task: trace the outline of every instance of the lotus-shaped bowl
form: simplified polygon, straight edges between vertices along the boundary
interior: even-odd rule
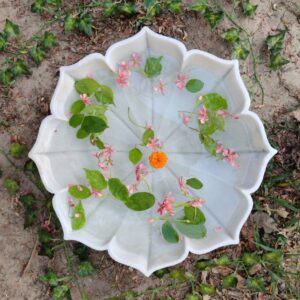
[[[147,276],[156,270],[182,262],[190,252],[197,254],[204,254],[222,246],[238,244],[240,231],[252,209],[252,200],[250,194],[257,190],[262,180],[268,162],[276,152],[268,142],[262,122],[255,113],[249,111],[250,98],[239,73],[238,61],[221,59],[208,53],[198,50],[187,51],[182,43],[174,39],[157,34],[146,27],[132,37],[114,44],[108,50],[105,56],[94,52],[73,65],[60,68],[60,77],[51,102],[51,115],[45,118],[42,122],[36,142],[29,155],[36,164],[44,184],[48,191],[54,194],[53,206],[62,226],[65,239],[78,241],[96,250],[106,250],[113,259],[123,264],[136,268]],[[114,93],[116,105],[110,109],[107,115],[109,126],[101,139],[115,147],[113,172],[127,183],[133,182],[134,170],[128,158],[128,152],[134,145],[139,144],[142,130],[127,120],[128,108],[138,124],[152,124],[156,134],[164,143],[164,150],[168,155],[169,159],[167,167],[151,174],[150,182],[157,201],[163,199],[165,193],[177,188],[177,178],[181,175],[200,178],[204,185],[200,195],[207,200],[202,210],[206,213],[207,236],[200,240],[191,239],[184,237],[176,244],[167,243],[161,236],[161,222],[149,223],[147,220],[156,213],[157,205],[143,212],[130,211],[123,203],[109,197],[100,200],[93,197],[83,201],[87,217],[86,225],[80,230],[72,230],[67,199],[69,183],[85,182],[84,168],[95,168],[96,161],[92,154],[96,151],[87,139],[76,139],[76,130],[68,125],[70,106],[79,98],[74,88],[74,81],[90,76],[101,83],[111,87]],[[152,90],[158,79],[150,79],[137,73],[132,74],[128,88],[118,86],[113,75],[117,70],[118,64],[129,57],[132,52],[140,53],[143,61],[149,56],[163,56],[161,77],[170,82],[174,82],[178,73],[185,73],[191,78],[200,78],[205,84],[201,94],[212,92],[220,93],[228,102],[228,110],[230,114],[239,116],[238,120],[227,118],[225,124],[225,131],[215,134],[216,139],[233,148],[239,155],[238,162],[240,166],[237,170],[224,162],[210,156],[201,144],[197,136],[183,124],[178,116],[178,111],[191,111],[195,101],[195,95],[178,89],[175,84],[166,86],[163,95]]]

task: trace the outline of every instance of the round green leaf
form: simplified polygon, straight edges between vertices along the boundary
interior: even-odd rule
[[[189,92],[196,93],[198,92],[203,88],[204,84],[201,80],[196,79],[193,79],[189,80],[186,84],[186,88]]]
[[[78,201],[80,202],[75,206],[74,210],[74,217],[72,219],[72,228],[73,230],[77,230],[81,229],[84,225],[86,221],[85,212],[84,208],[82,204],[82,201]],[[79,214],[78,215],[80,216],[75,216],[75,215]]]
[[[82,122],[84,118],[84,115],[82,114],[74,114],[69,120],[69,125],[75,128],[79,126]]]
[[[114,104],[114,101],[113,92],[111,88],[107,86],[103,85],[101,85],[100,90],[95,92],[95,96],[97,100],[98,101],[104,104]]]
[[[175,225],[178,230],[184,235],[190,238],[195,239],[201,239],[205,237],[206,235],[206,229],[203,223],[195,224],[191,224],[183,223],[183,221],[181,220],[175,220]]]
[[[141,151],[137,148],[134,148],[129,151],[129,159],[133,164],[137,164],[142,158],[143,155]]]
[[[108,186],[111,193],[116,199],[123,201],[127,201],[129,195],[127,187],[117,178],[110,178],[108,181]]]
[[[162,69],[162,66],[160,62],[162,58],[162,55],[161,57],[155,58],[156,57],[151,57],[147,58],[146,63],[144,68],[144,72],[145,76],[149,77],[150,78],[157,76],[161,73]]]
[[[199,180],[196,178],[190,178],[186,180],[186,184],[194,189],[201,189],[203,187],[203,183]]]
[[[210,93],[203,96],[203,100],[205,107],[212,111],[225,110],[228,108],[227,101],[220,95],[216,93]]]
[[[205,215],[203,213],[198,207],[187,206],[184,208],[185,218],[185,219],[190,221],[192,224],[196,224],[203,223],[206,221]]]
[[[143,192],[138,192],[136,193],[131,195],[125,202],[126,206],[133,210],[138,211],[143,211],[148,209],[154,205],[155,201],[155,197],[151,193]]]
[[[83,139],[85,138],[90,134],[81,128],[77,131],[76,137],[79,139]]]
[[[205,148],[211,155],[216,156],[216,150],[217,142],[209,136],[201,134],[199,136],[200,140],[203,144]]]
[[[97,170],[93,170],[85,169],[86,177],[87,180],[91,187],[96,191],[100,191],[106,188],[107,186],[107,182],[105,178],[101,172]]]
[[[105,121],[101,118],[93,116],[86,116],[83,121],[82,124],[81,128],[87,132],[88,133],[98,133],[102,132],[108,127]]]
[[[93,79],[88,78],[84,78],[75,82],[75,87],[76,91],[80,94],[86,94],[90,96],[91,95],[95,93],[98,88],[100,88],[100,84],[96,81]]]
[[[71,113],[73,114],[77,114],[81,112],[85,107],[85,105],[83,101],[82,100],[78,100],[74,102],[71,107]]]
[[[83,185],[74,185],[70,187],[69,190],[70,195],[74,197],[74,198],[81,199],[85,199],[91,196],[90,190],[85,186]],[[79,187],[81,188],[78,188]]]
[[[105,113],[107,109],[108,108],[104,105],[96,105],[92,104],[92,105],[85,106],[83,113],[90,116],[95,116],[100,118],[104,120],[106,120]]]
[[[167,221],[163,224],[162,229],[162,234],[165,240],[170,243],[177,243],[179,241],[179,237],[176,231],[173,227],[171,223],[168,221]]]
[[[224,277],[222,281],[222,288],[226,288],[225,289],[229,288],[236,287],[236,286],[238,282],[238,281],[237,277],[233,275],[229,275],[229,276]]]
[[[143,145],[147,145],[150,138],[154,138],[154,132],[151,128],[147,128],[144,132],[142,139],[142,141]]]

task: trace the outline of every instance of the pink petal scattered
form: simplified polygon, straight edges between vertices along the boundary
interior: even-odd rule
[[[182,194],[186,196],[190,195],[189,194],[189,191],[187,187],[186,182],[182,176],[178,178],[178,182],[179,188]]]
[[[182,112],[180,112],[180,116],[182,120],[183,124],[187,126],[190,122],[191,118],[189,116]]]
[[[206,107],[204,105],[203,108],[198,110],[198,118],[201,124],[205,124],[208,120],[208,111]]]
[[[144,178],[148,176],[149,172],[147,166],[145,164],[141,163],[137,165],[135,173],[136,173],[136,181],[139,182]]]
[[[82,94],[81,96],[80,94],[80,98],[84,103],[84,104],[88,106],[89,105],[91,104],[90,100],[86,94]]]
[[[157,83],[154,87],[154,91],[159,93],[163,95],[165,90],[165,87],[166,85],[162,79],[160,79],[158,85]]]
[[[147,146],[149,148],[153,151],[155,152],[156,151],[161,148],[162,148],[162,144],[160,143],[158,138],[150,138],[148,143]]]
[[[127,80],[129,80],[128,75],[126,72],[118,72],[118,76],[115,79],[116,83],[120,85],[119,86],[123,87],[127,87],[129,85],[129,81]]]
[[[129,65],[133,67],[139,67],[141,63],[141,58],[139,54],[137,53],[132,53],[130,58],[129,61]]]
[[[158,203],[159,207],[158,206],[157,212],[161,215],[165,213],[165,211],[168,215],[173,216],[175,215],[175,213],[172,207],[172,202],[173,204],[176,200],[172,195],[172,194],[170,191],[165,197],[163,202],[160,202]]]
[[[181,90],[182,90],[186,87],[185,86],[188,79],[188,76],[184,74],[179,74],[177,77],[176,82],[176,86]]]

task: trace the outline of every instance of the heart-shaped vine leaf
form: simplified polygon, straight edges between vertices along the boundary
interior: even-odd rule
[[[74,213],[74,217],[72,219],[72,229],[74,230],[78,230],[82,228],[85,224],[86,220],[84,207],[83,207],[81,199],[78,204],[75,207],[73,213]]]
[[[31,6],[31,10],[33,13],[40,14],[44,6],[45,6],[46,0],[35,0],[33,4]]]
[[[204,84],[201,80],[195,79],[190,79],[186,84],[186,86],[185,86],[188,91],[193,93],[197,93],[198,92],[203,88]]]
[[[84,115],[82,114],[74,114],[69,120],[69,125],[73,127],[74,128],[78,127],[82,122],[84,118]]]
[[[146,192],[139,192],[132,194],[126,201],[125,203],[127,207],[133,210],[138,211],[143,211],[148,209],[153,206],[155,202],[155,198],[153,194]]]
[[[150,138],[154,138],[154,132],[151,128],[147,128],[144,132],[142,138],[142,142],[144,146],[145,144],[145,147],[148,143]]]
[[[133,15],[137,13],[137,9],[135,5],[136,4],[130,3],[126,3],[122,4],[119,8],[119,12],[123,15],[128,17]]]
[[[162,70],[161,59],[164,57],[160,56],[162,57],[154,58],[156,57],[151,57],[147,58],[146,63],[144,68],[144,72],[145,76],[146,76],[150,78],[160,75],[160,74]]]
[[[247,44],[246,46],[244,43],[235,43],[234,42],[233,47],[232,57],[238,59],[245,60],[248,56],[250,52],[250,51]]]
[[[199,180],[196,178],[190,178],[186,180],[186,184],[194,189],[201,189],[203,187],[203,183]]]
[[[142,158],[143,155],[141,151],[137,148],[134,148],[129,151],[129,159],[133,164],[137,164]]]
[[[84,33],[89,36],[91,36],[93,34],[92,23],[92,17],[89,15],[81,15],[79,19],[77,19],[76,25],[79,30],[80,31]]]
[[[213,111],[224,110],[225,110],[228,108],[227,101],[220,95],[216,93],[209,93],[203,96],[203,102],[206,108]]]
[[[12,72],[14,76],[17,76],[30,74],[29,68],[27,62],[21,59],[17,59],[13,65],[12,68]]]
[[[277,54],[273,55],[271,53],[270,57],[270,61],[269,66],[272,70],[276,70],[280,68],[282,66],[289,63],[289,60],[285,59],[281,54]]]
[[[53,33],[49,32],[46,31],[44,34],[43,38],[41,42],[42,47],[45,49],[49,49],[55,47],[57,45],[57,41],[55,35]]]
[[[255,13],[258,6],[259,5],[255,5],[251,4],[249,0],[242,0],[242,10],[244,15],[249,16],[253,16]]]
[[[89,96],[95,93],[97,89],[101,86],[98,82],[93,79],[87,78],[83,78],[85,79],[77,80],[75,83],[75,87],[76,91],[80,94],[86,94]]]
[[[190,10],[198,12],[203,13],[207,10],[208,6],[208,4],[207,0],[197,0],[193,2],[190,6]]]
[[[179,235],[178,234],[172,225],[169,221],[166,221],[162,226],[162,234],[165,240],[170,243],[178,243],[179,239]]]
[[[69,190],[70,195],[74,197],[74,198],[81,199],[85,199],[91,196],[91,192],[90,191],[86,186],[82,185],[74,185],[70,187]]]
[[[69,33],[70,32],[75,28],[76,24],[76,18],[71,14],[67,14],[64,20],[64,27],[65,33]]]
[[[183,220],[174,220],[176,228],[184,235],[190,238],[195,239],[200,239],[205,237],[207,232],[205,227],[203,223],[195,224],[188,224],[183,222]]]
[[[43,61],[45,57],[45,53],[44,49],[40,48],[42,47],[37,46],[33,46],[29,51],[29,54],[30,56],[37,65],[38,65]]]
[[[0,81],[4,86],[8,86],[12,83],[13,79],[13,75],[11,71],[12,70],[6,69],[4,70],[0,70]]]
[[[81,112],[85,107],[85,105],[83,101],[82,100],[78,100],[74,102],[71,107],[71,113],[73,114],[77,114]]]
[[[17,24],[15,24],[9,20],[7,19],[6,19],[4,27],[4,33],[8,38],[13,37],[14,37],[18,36],[20,32],[19,27]]]
[[[87,137],[88,135],[89,137],[89,133],[84,130],[85,129],[80,128],[77,132],[76,137],[79,139],[83,139]]]
[[[129,195],[127,187],[117,178],[111,178],[108,180],[108,184],[109,190],[113,196],[117,199],[122,201],[125,202],[127,201]]]
[[[89,261],[83,261],[79,263],[78,268],[78,272],[79,276],[84,277],[92,275],[96,273],[96,271],[95,269]]]
[[[214,139],[209,136],[201,134],[199,136],[200,140],[203,144],[205,148],[211,155],[216,156],[216,149],[217,143]]]
[[[101,118],[93,116],[86,116],[83,121],[81,127],[84,130],[88,133],[98,133],[103,132],[107,127],[108,129],[107,123]]]
[[[95,94],[96,99],[101,103],[106,104],[114,104],[114,98],[112,89],[110,87],[103,85],[102,84],[100,90],[96,91]]]
[[[240,39],[240,32],[237,28],[231,27],[233,28],[230,28],[222,34],[222,36],[224,39],[230,43],[234,43],[239,41]]]
[[[216,27],[223,19],[224,18],[224,14],[223,11],[215,11],[211,9],[206,9],[204,13],[204,16],[206,20],[207,20],[209,24],[212,29]]]
[[[190,221],[191,224],[195,224],[204,223],[206,219],[204,214],[203,213],[198,207],[186,206],[184,209],[185,219],[189,221]]]
[[[105,178],[101,172],[97,170],[95,170],[85,169],[86,177],[87,180],[90,185],[94,191],[100,191],[106,188],[107,186],[107,182]]]
[[[284,30],[282,30],[278,33],[274,35],[269,35],[266,40],[267,46],[269,51],[270,51],[274,54],[280,53],[280,52],[283,48],[283,43],[286,31]]]

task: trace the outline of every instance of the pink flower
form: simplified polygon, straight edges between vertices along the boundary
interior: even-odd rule
[[[112,155],[114,151],[112,147],[112,145],[106,144],[104,149],[101,151],[100,152],[100,156],[102,156],[106,158],[111,158]]]
[[[120,72],[119,70],[118,75],[119,76],[115,78],[115,81],[122,87],[127,87],[129,85],[128,78],[128,74],[125,72]]]
[[[233,167],[238,168],[239,166],[239,165],[235,160],[240,156],[232,149],[226,148],[224,149],[223,150],[223,156],[224,156],[223,160],[227,162]]]
[[[145,129],[153,129],[153,126],[150,124],[146,124],[145,127]]]
[[[136,170],[136,178],[137,182],[139,182],[149,174],[147,167],[147,166],[142,163],[141,163],[137,165]]]
[[[87,96],[86,94],[82,94],[81,96],[80,94],[80,98],[84,103],[86,105],[90,105],[91,104],[90,100]]]
[[[232,115],[228,112],[227,111],[219,110],[218,112],[217,110],[217,115],[223,117],[223,118],[227,117],[231,117],[233,119],[239,119],[239,117],[235,115]]]
[[[223,153],[224,147],[223,149],[223,145],[219,143],[217,143],[216,148],[216,153],[219,154]]]
[[[157,83],[154,87],[154,91],[157,92],[158,92],[163,95],[164,93],[165,88],[166,84],[164,83],[162,79],[160,79],[158,85]]]
[[[107,162],[99,161],[98,163],[98,167],[102,169],[103,171],[107,171],[109,168],[109,164]]]
[[[195,199],[189,202],[190,206],[195,207],[201,207],[204,202],[205,204],[206,200],[202,198],[197,198],[199,199]]]
[[[70,208],[71,206],[71,208],[75,207],[75,205],[74,200],[70,197],[68,197],[67,201]]]
[[[90,191],[92,196],[97,197],[102,197],[103,195],[100,191],[96,191],[92,189],[94,188],[90,187]]]
[[[186,182],[183,178],[182,176],[178,178],[178,180],[179,188],[182,194],[186,196],[189,195],[189,191],[187,187]]]
[[[119,66],[119,73],[124,73],[128,75],[128,76],[130,75],[130,71],[129,64],[126,62],[124,61],[120,63]]]
[[[188,78],[188,76],[184,74],[178,74],[177,77],[176,82],[176,86],[181,90],[183,90],[185,88],[186,82]]]
[[[180,116],[182,120],[183,124],[187,126],[189,123],[191,118],[184,113],[182,112],[180,112]]]
[[[112,155],[114,151],[111,145],[107,144],[106,144],[104,149],[100,151],[93,155],[99,160],[98,163],[98,167],[102,169],[103,171],[107,171],[109,168],[109,167],[113,165],[112,156]]]
[[[132,183],[134,184],[128,185],[127,186],[128,191],[131,195],[131,193],[137,192],[137,182]]]
[[[141,63],[141,58],[139,54],[137,53],[133,53],[132,52],[131,57],[129,61],[130,66],[135,67],[139,67]]]
[[[163,146],[162,145],[161,143],[160,143],[158,138],[150,138],[148,143],[147,146],[149,148],[153,151],[155,152],[156,151]]]
[[[198,110],[198,118],[201,124],[205,124],[208,120],[208,111],[204,105],[203,108]]]
[[[176,200],[172,195],[172,194],[170,191],[165,197],[163,202],[159,202],[159,209],[158,207],[157,212],[161,215],[165,212],[172,216],[175,214],[174,210],[172,208],[172,202],[173,204]]]

